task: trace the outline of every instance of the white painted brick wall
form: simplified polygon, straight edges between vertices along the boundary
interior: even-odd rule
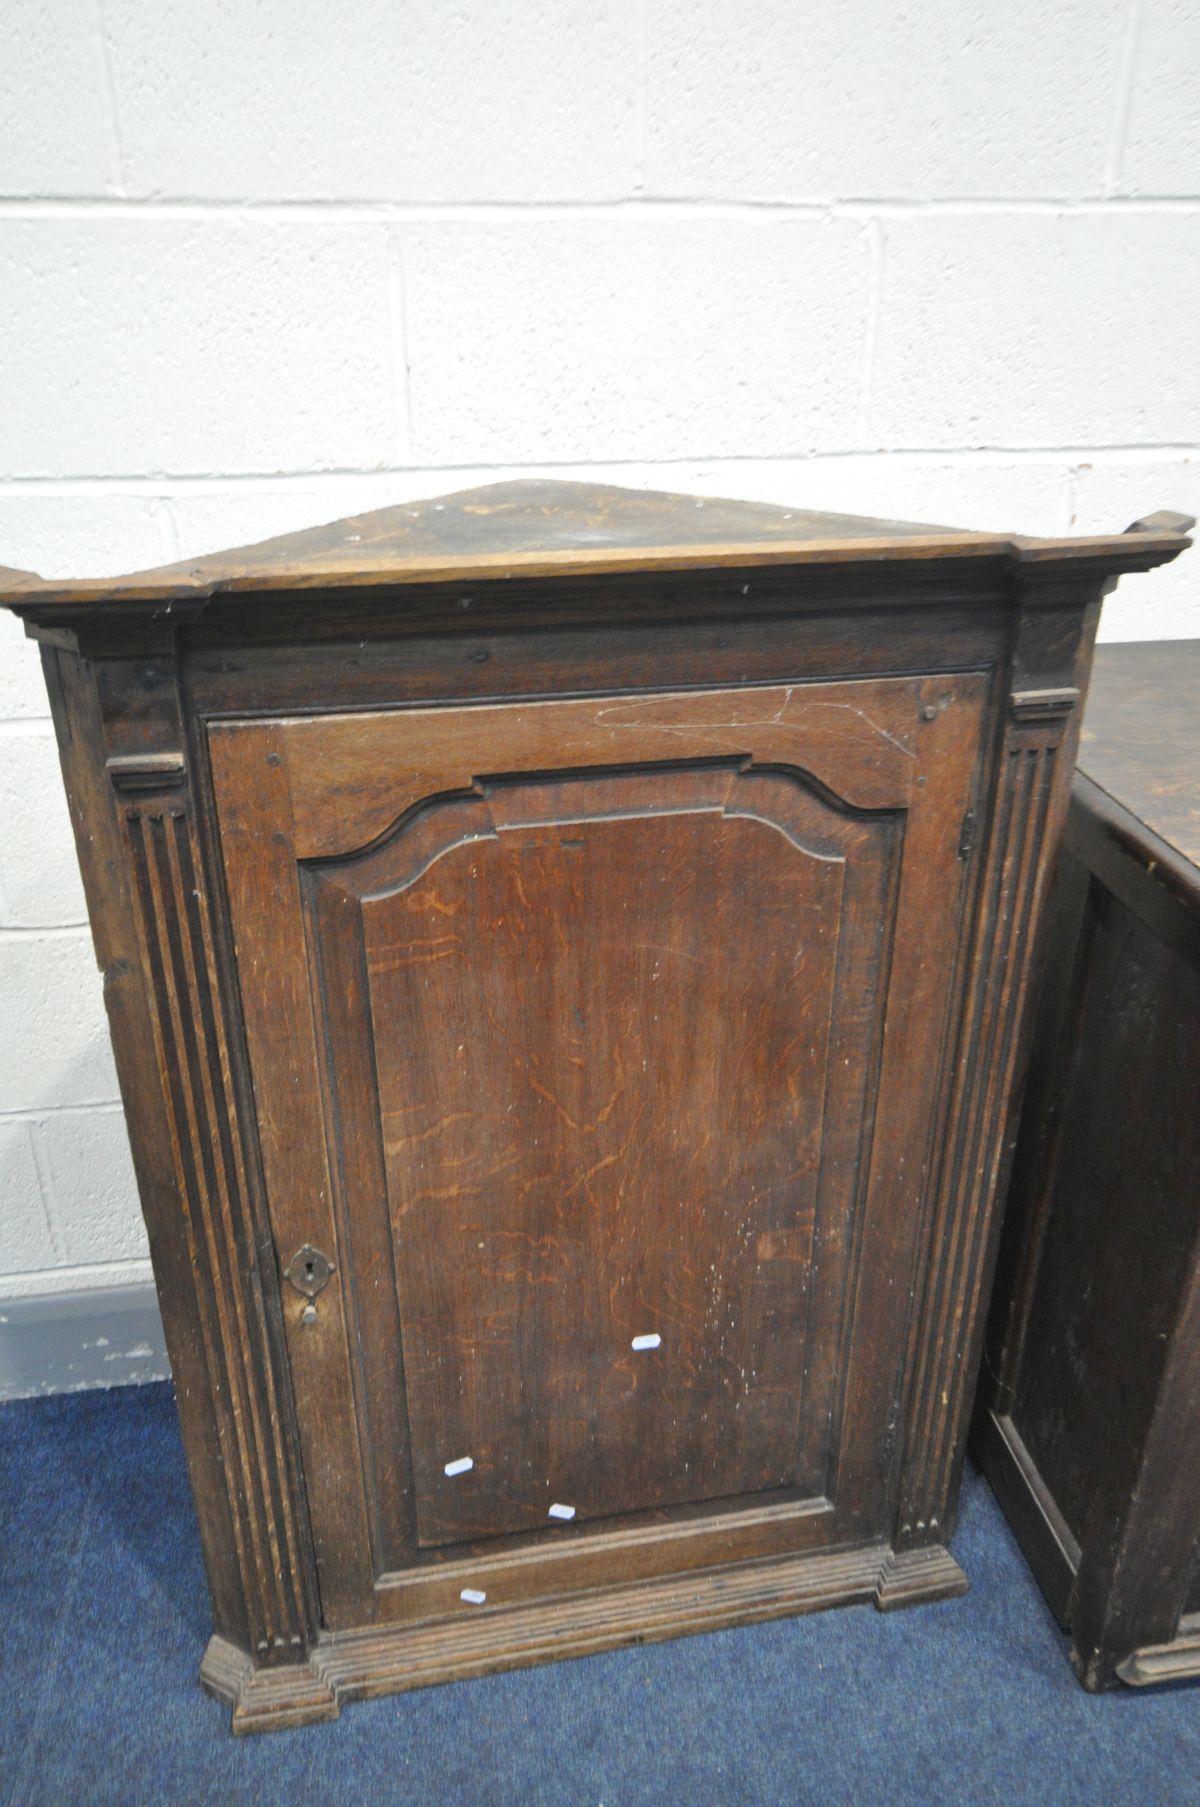
[[[0,335],[0,465],[14,477],[207,473],[219,448],[223,468],[236,473],[394,463],[397,457],[395,390],[389,335],[387,245],[378,228],[238,219],[101,218],[80,216],[5,221],[0,277],[16,332]]]
[[[799,218],[699,219],[684,217],[518,220],[483,227],[423,226],[397,230],[405,276],[409,387],[414,454],[428,464],[548,460],[685,459],[690,456],[792,456],[800,452],[854,447],[858,439],[870,258],[866,230],[856,221]]]
[[[233,198],[375,199],[457,203],[467,200],[593,199],[628,195],[635,172],[639,0],[473,0],[449,7],[444,0],[359,0],[345,10],[314,0],[176,0],[104,0],[128,193]]]
[[[938,0],[920,12],[856,0],[834,7],[783,0],[363,0],[349,12],[296,0],[9,0],[0,10],[0,561],[57,574],[118,572],[504,474],[554,473],[1033,532],[1119,527],[1155,506],[1200,512],[1200,12],[1192,0]],[[7,616],[0,620],[0,1299],[148,1274],[110,1051],[36,655]],[[1120,638],[1200,635],[1200,569],[1195,557],[1121,586],[1101,631]]]
[[[942,0],[927,11],[884,4],[879,0],[841,0],[835,5],[797,4],[795,0],[741,0],[731,6],[683,0],[650,0],[646,16],[647,186],[657,194],[804,201],[865,197],[1080,196],[1096,193],[1120,74],[1127,7],[1122,0]]]
[[[1074,214],[990,212],[963,219],[952,214],[894,219],[887,226],[871,407],[872,436],[885,446],[1086,446],[1102,433],[1110,443],[1200,442],[1200,312],[1197,291],[1200,214],[1182,221],[1177,214],[1108,209]]]

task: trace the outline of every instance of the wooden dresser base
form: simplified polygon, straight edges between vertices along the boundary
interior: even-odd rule
[[[967,1591],[967,1578],[955,1559],[939,1544],[896,1554],[887,1544],[858,1549],[715,1568],[698,1575],[608,1589],[587,1597],[516,1608],[486,1610],[446,1623],[324,1634],[306,1664],[261,1668],[219,1635],[211,1639],[199,1673],[204,1689],[232,1707],[232,1730],[239,1735],[337,1718],[344,1700],[382,1695],[616,1648],[870,1601],[881,1611],[956,1597]]]
[[[1164,1644],[1142,1646],[1116,1668],[1118,1677],[1130,1686],[1141,1686],[1200,1678],[1200,1614],[1192,1614],[1181,1620],[1176,1638]]]
[[[1035,1020],[1029,1081],[1018,1125],[975,1433],[975,1453],[1069,1642],[1072,1667],[1087,1690],[1200,1678],[1200,1472],[1194,1456],[1200,1422],[1200,1162],[1195,1076],[1200,1069],[1200,770],[1194,726],[1200,685],[1200,641],[1104,646],[1097,657],[1063,846],[1045,917],[1044,981]]]
[[[974,1425],[973,1452],[991,1486],[1058,1623],[1067,1630],[1069,1601],[1080,1561],[1080,1549],[1010,1417],[982,1407]]]
[[[1070,1602],[1082,1554],[1010,1418],[985,1409],[978,1414],[974,1435],[974,1451],[1056,1619],[1064,1630],[1070,1631]],[[1139,1647],[1115,1666],[1115,1677],[1129,1686],[1138,1687],[1200,1678],[1200,1614],[1190,1614],[1181,1619],[1176,1637],[1167,1642]],[[1083,1684],[1090,1688],[1095,1684],[1071,1653]]]

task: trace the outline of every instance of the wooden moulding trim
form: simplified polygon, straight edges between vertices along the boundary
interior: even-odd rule
[[[209,1693],[232,1708],[232,1730],[236,1733],[280,1729],[336,1718],[341,1710],[335,1690],[307,1663],[257,1669],[249,1656],[217,1634],[210,1639],[200,1670],[200,1684]]]
[[[264,1731],[336,1716],[343,1700],[407,1690],[615,1648],[868,1601],[884,1610],[961,1595],[968,1586],[966,1575],[942,1545],[895,1553],[890,1546],[876,1544],[855,1549],[715,1568],[701,1574],[609,1588],[526,1607],[464,1609],[463,1616],[434,1624],[326,1634],[305,1663],[261,1670],[225,1640],[213,1637],[201,1669],[202,1686],[232,1707],[234,1733]]]
[[[1072,711],[1079,702],[1080,693],[1077,688],[1057,688],[1033,689],[1014,692],[1010,698],[1010,712],[1014,720],[1023,723],[1050,722],[1060,720]]]
[[[649,1557],[662,1559],[664,1550],[677,1571],[690,1567],[698,1572],[712,1566],[703,1559],[739,1542],[738,1562],[762,1559],[750,1541],[757,1535],[811,1535],[828,1543],[833,1502],[820,1495],[809,1498],[702,1514],[672,1523],[601,1529],[563,1541],[522,1543],[486,1557],[487,1586],[508,1586],[535,1567],[556,1594],[579,1585],[580,1566],[603,1556],[630,1565]],[[384,1596],[421,1588],[434,1578],[444,1582],[478,1584],[481,1574],[480,1558],[476,1555],[425,1566],[386,1572],[376,1579],[377,1593]]]
[[[977,1416],[973,1437],[974,1453],[1011,1526],[1025,1558],[1060,1625],[1068,1627],[1070,1595],[1081,1561],[1081,1549],[1011,1418],[984,1407]]]
[[[181,751],[174,750],[155,753],[110,756],[106,762],[106,770],[115,789],[122,793],[156,792],[179,788],[183,785],[186,774],[185,758]]]
[[[1095,863],[1097,842],[1109,841],[1153,878],[1173,892],[1182,903],[1192,908],[1200,882],[1200,866],[1159,834],[1081,769],[1073,776],[1072,809],[1066,829],[1066,845],[1091,866]],[[1136,910],[1136,905],[1127,898],[1122,899]],[[1107,869],[1101,874],[1108,881]]]
[[[241,1128],[232,1100],[226,1026],[213,961],[209,908],[190,817],[181,798],[138,802],[125,810],[129,873],[138,910],[159,1071],[174,1144],[181,1217],[197,1284],[202,1338],[214,1399],[221,1402],[214,1429],[225,1470],[235,1549],[246,1610],[257,1650],[287,1653],[303,1647],[310,1624],[299,1529],[288,1485],[285,1448],[273,1371],[267,1355],[265,1309],[260,1291],[240,1252],[255,1246]],[[266,1377],[263,1396],[256,1391],[256,1370]]]
[[[1039,540],[951,531],[899,537],[700,544],[534,548],[522,551],[429,554],[353,563],[311,555],[294,564],[214,571],[208,563],[184,571],[167,567],[110,579],[46,580],[31,572],[0,568],[0,604],[35,622],[49,623],[83,609],[134,607],[181,625],[215,596],[304,590],[382,588],[412,585],[634,573],[842,565],[866,570],[950,559],[990,560],[1012,571],[1084,575],[1091,570],[1110,575],[1147,570],[1177,557],[1191,542],[1183,532],[1164,530],[1063,539]]]
[[[1041,859],[1054,793],[1058,741],[1047,725],[1025,723],[1013,728],[1002,750],[986,864],[976,904],[971,976],[965,988],[942,1168],[937,1180],[930,1246],[932,1250],[909,1409],[910,1465],[903,1491],[901,1535],[924,1535],[939,1528],[955,1465],[973,1321],[1005,1125],[1005,1107],[1028,980],[1026,949],[1036,924],[1045,882]]]
[[[891,1611],[914,1604],[926,1603],[958,1597],[967,1592],[969,1584],[966,1573],[943,1545],[930,1545],[899,1552],[889,1552],[884,1562],[874,1596],[874,1603],[880,1611]]]
[[[1138,1687],[1200,1677],[1200,1614],[1193,1614],[1181,1620],[1177,1637],[1165,1644],[1144,1646],[1136,1650],[1117,1666],[1116,1673],[1120,1680],[1131,1686]]]

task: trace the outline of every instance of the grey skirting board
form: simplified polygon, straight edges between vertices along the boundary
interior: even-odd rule
[[[0,1400],[152,1381],[170,1376],[155,1290],[151,1283],[0,1301]]]

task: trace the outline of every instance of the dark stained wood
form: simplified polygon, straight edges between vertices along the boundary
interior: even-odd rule
[[[352,586],[640,571],[877,560],[933,560],[947,556],[1079,564],[1093,560],[1107,571],[1141,570],[1175,556],[1186,543],[1187,518],[1163,514],[1130,535],[1060,540],[991,535],[876,518],[806,511],[758,503],[568,482],[523,479],[388,508],[242,548],[113,579],[62,583],[0,566],[0,600],[18,607],[33,601],[47,620],[81,602],[201,602],[213,594]]]
[[[136,579],[59,585],[5,572],[4,596],[42,640],[200,1514],[216,1629],[201,1675],[245,1731],[333,1716],[345,1697],[864,1598],[885,1609],[960,1592],[966,1581],[948,1554],[1012,1102],[1022,1066],[1031,947],[1062,822],[1100,597],[1119,571],[1160,563],[1186,544],[1178,521],[1103,540],[1034,542],[574,485],[514,484],[420,504]]]
[[[902,1554],[867,1548],[756,1563],[650,1583],[610,1586],[581,1603],[569,1600],[497,1612],[487,1606],[452,1624],[433,1622],[398,1633],[392,1628],[328,1635],[316,1648],[310,1665],[289,1688],[275,1670],[255,1670],[242,1653],[220,1637],[211,1640],[202,1669],[203,1682],[217,1697],[237,1700],[234,1730],[269,1730],[335,1717],[340,1703],[586,1654],[627,1644],[635,1621],[638,1641],[645,1643],[871,1600],[882,1610],[955,1597],[965,1589],[962,1572],[944,1550],[929,1548]]]
[[[1047,923],[1048,970],[1014,1172],[977,1426],[981,1456],[1059,1618],[1072,1635],[1072,1659],[1086,1687],[1200,1675],[1200,1641],[1190,1617],[1200,1605],[1200,1466],[1189,1456],[1200,1438],[1200,1156],[1200,843],[1200,642],[1104,647],[1098,655],[1061,867]]]
[[[1094,675],[1080,740],[1079,765],[1088,778],[1141,823],[1145,829],[1191,864],[1200,869],[1200,641],[1186,640],[1100,646],[1096,652]]]
[[[261,1664],[296,1657],[316,1633],[317,1613],[307,1529],[296,1504],[297,1472],[286,1432],[289,1386],[267,1359],[270,1331],[258,1254],[262,1236],[229,1091],[229,1058],[219,987],[214,980],[209,920],[185,800],[152,754],[136,798],[124,798],[111,770],[114,741],[100,711],[94,673],[80,660],[47,647],[43,657],[145,1219],[204,1547],[214,1615]],[[138,716],[136,697],[148,674],[126,670],[120,687]]]
[[[272,1187],[282,1197],[322,1160],[320,1050],[343,1158],[332,1187],[357,1253],[341,1267],[349,1342],[338,1362],[295,1313],[296,1367],[313,1375],[314,1397],[345,1388],[358,1346],[373,1425],[368,1473],[340,1468],[313,1510],[320,1524],[367,1518],[380,1542],[371,1589],[347,1580],[349,1623],[415,1603],[377,1584],[425,1547],[545,1527],[549,1505],[572,1506],[576,1524],[696,1500],[786,1490],[817,1510],[839,1466],[877,1472],[896,1380],[893,1350],[848,1344],[842,1316],[856,1211],[891,1218],[896,1166],[864,1172],[873,1127],[895,1139],[899,1167],[922,1160],[944,1017],[931,1009],[909,1022],[909,985],[955,930],[963,874],[957,839],[979,761],[984,686],[906,679],[214,725],[210,737],[260,1109],[289,1128]],[[247,962],[263,900],[288,891],[287,964],[274,902],[272,963]],[[287,850],[261,801],[261,769],[291,800]],[[927,1037],[925,1118],[915,1077],[887,1055]],[[298,1047],[316,1046],[304,1065],[312,1139],[296,1137]],[[853,1396],[856,1445],[839,1448],[837,1382]],[[808,1297],[817,1221],[825,1251],[819,1296]],[[379,1476],[409,1475],[407,1517]],[[868,1107],[864,1093],[882,1051],[888,1083]],[[444,1465],[470,1454],[470,1476],[444,1476]],[[633,1351],[637,1335],[659,1334],[659,1350]],[[751,919],[760,932],[731,938],[728,925]]]

